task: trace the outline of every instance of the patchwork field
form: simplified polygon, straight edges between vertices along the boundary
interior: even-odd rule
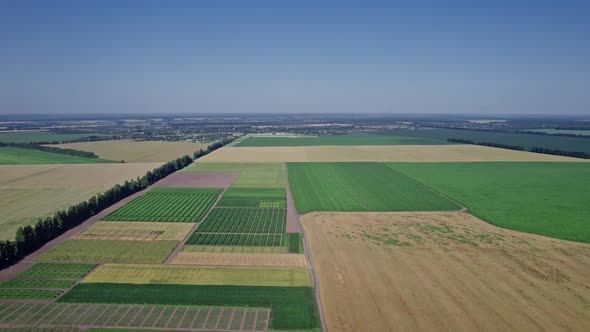
[[[183,251],[178,253],[173,259],[171,263],[181,265],[223,266],[238,266],[261,267],[303,267],[307,266],[306,257],[302,254],[266,253],[238,253],[216,252],[194,252],[190,251]]]
[[[240,163],[238,160],[230,163],[218,163],[202,162],[206,157],[202,157],[196,162],[185,168],[180,172],[240,172],[239,176],[232,185],[232,187],[253,188],[284,188],[286,185],[286,168],[284,163]]]
[[[122,240],[145,241],[165,240],[178,241],[183,241],[193,227],[193,223],[145,222],[114,222],[102,221],[94,224],[88,229],[73,238],[83,240]]]
[[[23,272],[18,275],[19,278],[39,278],[52,279],[50,278],[59,279],[80,279],[82,278],[97,266],[94,264],[69,264],[51,263],[53,264],[45,263],[36,263]]]
[[[269,325],[269,329],[311,329],[319,327],[319,321],[313,289],[309,287],[277,287],[255,286],[219,286],[169,285],[94,283],[84,283],[76,286],[69,292],[59,299],[59,302],[80,303],[94,302],[99,303],[142,304],[192,305],[201,306],[218,306],[239,307],[272,308],[272,312]]]
[[[425,213],[316,213],[303,216],[303,223],[310,240],[312,253],[319,274],[321,299],[329,330],[338,331],[436,330],[441,331],[505,331],[556,330],[583,331],[590,329],[590,313],[587,309],[590,298],[587,276],[590,272],[590,246],[520,233],[494,227],[467,214],[458,212]]]
[[[209,210],[215,202],[222,190],[209,188],[179,188],[159,187],[153,189],[113,212],[104,218],[105,221],[149,221],[172,222],[198,222]]]
[[[38,143],[58,141],[59,142],[66,141],[70,141],[82,138],[93,136],[104,136],[106,135],[95,133],[73,134],[57,134],[52,132],[34,131],[27,131],[25,132],[0,132],[0,142],[9,143],[17,143],[21,144],[32,143]]]
[[[480,161],[555,161],[588,162],[589,160],[510,150],[474,145],[400,145],[378,146],[318,146],[296,147],[225,147],[203,157],[195,164],[216,163],[271,163],[294,162],[379,162],[383,161],[398,162],[457,162]]]
[[[197,285],[225,285],[248,286],[310,286],[310,276],[306,268],[251,268],[229,267],[208,267],[161,265],[117,264],[107,264],[101,266],[87,277],[83,283],[118,283],[141,284],[174,284]]]
[[[0,165],[7,165],[16,164],[20,165],[33,164],[85,164],[108,163],[114,163],[115,161],[98,158],[86,158],[64,154],[52,153],[38,150],[12,147],[0,147]]]
[[[123,160],[126,162],[166,162],[187,155],[191,156],[196,151],[207,148],[208,143],[198,143],[179,141],[172,142],[166,141],[143,141],[121,140],[107,141],[85,142],[50,145],[61,148],[68,148],[85,151],[92,152],[102,158],[119,161]]]
[[[432,211],[455,210],[462,209],[459,205],[419,184],[405,176],[392,170],[382,163],[288,163],[288,173],[291,189],[297,210],[301,214],[316,211]]]
[[[41,262],[85,262],[108,263],[162,263],[171,253],[178,243],[177,241],[141,241],[107,240],[86,240],[70,239],[40,256],[36,259]]]
[[[57,165],[0,165],[0,213],[2,217],[0,221],[0,240],[13,239],[17,228],[22,225],[33,224],[37,217],[43,217],[82,201],[117,184],[143,175],[148,171],[161,165],[157,163],[138,163],[132,164],[109,163],[105,164],[79,164]]]
[[[165,305],[90,304],[53,303],[49,304],[22,304],[0,303],[0,324],[5,326],[16,323],[24,327],[9,327],[6,331],[33,332],[79,332],[78,326],[95,327],[86,331],[116,332],[158,331],[157,328],[178,331],[212,330],[263,331],[268,329],[270,310],[263,308],[208,307]]]
[[[330,136],[320,136],[310,137],[306,136],[294,137],[249,137],[237,144],[236,147],[258,147],[281,146],[322,146],[343,145],[347,146],[358,145],[439,145],[450,144],[444,140],[424,139],[420,138],[402,137],[391,136],[369,135],[334,135]]]
[[[590,243],[590,227],[588,227],[588,217],[590,213],[590,164],[582,163],[452,163],[440,164],[420,163],[404,164],[388,164],[394,168],[430,187],[455,199],[467,207],[474,215],[495,225],[516,230],[570,240]]]

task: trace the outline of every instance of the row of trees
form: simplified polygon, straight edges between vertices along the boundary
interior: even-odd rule
[[[76,149],[64,148],[51,147],[38,144],[7,144],[10,146],[21,148],[38,150],[51,153],[64,154],[69,155],[86,158],[98,158],[98,155],[92,152],[77,150]]]
[[[546,154],[571,157],[576,158],[590,159],[590,154],[583,152],[575,152],[544,148],[539,147],[535,147],[530,150],[530,152]],[[481,142],[477,143],[473,141],[464,139],[450,138],[446,140],[454,143],[467,144],[471,144],[488,146],[521,151],[525,151],[526,149],[521,146],[508,145],[495,143]]]
[[[78,225],[106,208],[123,199],[148,187],[163,178],[187,166],[193,162],[192,158],[186,155],[147,172],[143,177],[128,181],[121,185],[116,185],[105,192],[92,197],[87,201],[82,202],[67,209],[56,212],[53,216],[40,219],[32,226],[30,225],[19,227],[14,241],[0,241],[0,269],[13,264],[27,255],[68,230]],[[233,141],[233,139],[228,139],[212,144],[206,149],[195,152],[195,159],[205,155]]]
[[[524,147],[515,145],[510,145],[497,143],[489,142],[475,142],[470,140],[464,139],[450,138],[446,141],[457,143],[466,144],[470,144],[486,146],[514,150],[520,151],[524,151],[525,149]]]

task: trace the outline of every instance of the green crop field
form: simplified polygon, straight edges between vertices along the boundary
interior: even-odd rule
[[[183,172],[240,172],[238,179],[232,184],[232,188],[236,187],[247,188],[285,188],[286,184],[286,169],[284,163],[220,163],[196,162],[181,170]]]
[[[224,194],[222,198],[217,205],[219,207],[250,207],[273,208],[286,208],[286,190],[282,188],[229,188]]]
[[[82,303],[107,303],[188,305],[223,306],[272,308],[270,328],[278,330],[283,329],[312,329],[320,327],[319,316],[316,305],[314,290],[309,287],[276,287],[254,286],[204,286],[182,285],[91,283],[84,283],[76,286],[69,292],[60,298],[57,302]]]
[[[571,135],[586,136],[590,136],[590,130],[572,130],[552,129],[545,128],[543,129],[536,129],[526,130],[529,132],[538,132],[550,134],[566,134]]]
[[[94,264],[74,264],[56,263],[52,264],[48,263],[36,263],[23,272],[18,275],[19,278],[46,278],[69,279],[79,279],[85,276],[89,272],[97,266]]]
[[[37,260],[43,262],[61,261],[84,262],[117,263],[162,263],[177,245],[178,241],[137,241],[115,240],[80,240],[70,239],[40,256]]]
[[[218,189],[192,188],[154,188],[145,194],[137,198],[103,218],[103,220],[110,221],[149,221],[172,222],[198,222],[207,213],[214,203],[222,190]]]
[[[488,142],[502,144],[521,146],[528,150],[537,147],[576,152],[583,152],[590,153],[590,137],[572,137],[544,135],[524,134],[465,130],[449,129],[434,129],[404,130],[401,129],[388,131],[391,135],[445,140],[452,138],[470,140],[476,142]]]
[[[250,137],[237,144],[236,147],[260,147],[283,146],[317,146],[354,145],[433,145],[450,144],[442,140],[415,138],[390,136],[370,135],[331,135],[333,136],[301,137]]]
[[[51,300],[57,297],[63,293],[63,291],[40,290],[20,289],[0,289],[0,299],[12,299],[35,300]]]
[[[186,244],[193,245],[247,246],[281,246],[283,243],[283,235],[285,230],[286,220],[286,209],[260,208],[216,208],[211,213],[188,240]]]
[[[54,280],[39,280],[35,279],[31,280],[23,279],[16,279],[0,283],[0,288],[12,288],[33,289],[37,288],[52,289],[65,289],[71,287],[76,281]]]
[[[570,240],[590,243],[590,227],[588,227],[588,216],[590,216],[590,163],[563,163],[483,162],[481,163],[394,163],[389,165],[399,171],[457,200],[467,207],[476,216],[495,225],[515,230]]]
[[[86,158],[63,154],[52,153],[38,150],[12,147],[0,147],[0,164],[4,165],[9,164],[76,164],[99,163],[114,163],[115,161],[97,158]]]
[[[106,264],[101,266],[86,278],[82,283],[119,283],[142,284],[174,284],[197,285],[225,285],[248,286],[283,286],[287,287],[304,286],[310,286],[310,277],[307,268],[271,268],[249,267],[225,267],[158,265],[132,264]]]
[[[300,214],[316,211],[436,211],[457,210],[462,209],[459,205],[421,185],[381,163],[288,163],[288,170],[289,181],[297,210]]]
[[[18,144],[53,142],[55,141],[60,142],[67,141],[71,141],[92,136],[107,136],[109,135],[95,133],[73,134],[58,134],[50,132],[32,131],[28,132],[0,132],[0,142],[7,143],[20,143]]]

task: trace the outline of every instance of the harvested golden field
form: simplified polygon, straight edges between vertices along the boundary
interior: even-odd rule
[[[94,271],[82,282],[89,283],[121,283],[144,284],[175,284],[200,285],[272,286],[309,287],[311,279],[308,270],[304,268],[272,268],[246,267],[211,267],[160,265],[116,264],[104,264]]]
[[[322,305],[329,329],[335,331],[432,331],[590,331],[590,278],[590,245],[558,240],[496,228],[466,213],[459,212],[387,213],[370,212],[366,213],[314,213],[303,216],[303,224],[311,243],[312,253],[319,276]]]
[[[184,265],[224,266],[248,266],[271,267],[303,267],[307,266],[306,260],[304,254],[286,254],[264,253],[228,253],[206,252],[183,252],[178,253],[173,259],[171,264]]]
[[[194,223],[179,223],[157,222],[128,222],[106,221],[101,221],[94,224],[88,229],[73,238],[83,240],[123,240],[146,241],[166,240],[179,241],[183,241],[193,227]]]
[[[165,162],[187,155],[192,156],[194,152],[200,149],[204,149],[210,144],[187,142],[181,141],[177,142],[159,141],[143,141],[121,140],[107,141],[85,142],[49,145],[60,148],[68,148],[85,151],[93,152],[101,158],[113,160],[123,160],[127,162]]]
[[[143,175],[148,171],[161,165],[161,163],[143,163],[123,164],[116,163],[112,164],[78,164],[28,165],[0,165],[0,216],[0,240],[13,239],[16,231],[19,226],[31,224],[39,217],[43,217],[82,201],[117,184]]]
[[[357,161],[377,162],[381,161],[396,162],[458,162],[481,161],[559,161],[588,162],[589,160],[510,150],[474,145],[374,145],[370,146],[316,146],[294,147],[224,147],[202,158],[198,162],[332,162]]]

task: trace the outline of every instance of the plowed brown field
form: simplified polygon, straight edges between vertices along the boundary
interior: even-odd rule
[[[311,243],[313,257],[319,274],[321,299],[329,330],[337,331],[586,331],[590,329],[590,245],[568,242],[496,228],[466,213],[452,212],[448,213],[314,213],[303,216],[303,224]]]

